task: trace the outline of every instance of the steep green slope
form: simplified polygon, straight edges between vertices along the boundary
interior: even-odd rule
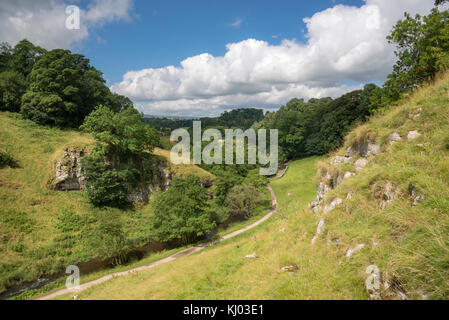
[[[148,271],[111,280],[78,294],[78,299],[316,299],[365,299],[372,298],[395,299],[449,298],[449,74],[432,85],[422,87],[398,105],[374,117],[366,124],[352,131],[346,138],[344,147],[335,154],[342,158],[331,158],[321,162],[318,179],[314,178],[316,171],[316,158],[294,162],[281,180],[271,183],[279,199],[279,212],[264,225],[235,239],[210,248],[200,254],[190,256]],[[315,214],[306,208],[314,196],[312,191],[318,183],[329,188]],[[369,281],[375,288],[368,293],[366,286],[367,279],[373,280],[373,270],[380,282]],[[245,255],[257,252],[257,259],[246,259]],[[349,153],[350,158],[345,156],[349,147],[360,152]],[[372,155],[366,156],[368,150]]]
[[[147,244],[149,237],[149,220],[153,213],[152,201],[147,205],[124,211],[116,209],[99,209],[90,205],[85,194],[80,191],[67,192],[50,190],[46,184],[54,174],[53,162],[60,158],[62,149],[66,146],[86,147],[93,144],[93,140],[89,135],[70,130],[63,130],[39,126],[27,120],[23,120],[16,114],[0,111],[0,152],[11,155],[13,162],[13,166],[5,165],[0,166],[0,294],[9,286],[47,276],[65,269],[67,265],[90,261],[95,258],[101,259],[105,258],[106,253],[89,242],[92,234],[96,233],[99,222],[106,217],[122,226],[122,230],[126,238],[125,249]],[[194,165],[184,165],[181,170],[183,175],[191,174],[212,180],[215,176]],[[160,156],[167,157],[166,151],[158,150]],[[178,175],[178,171],[174,167],[172,175]]]

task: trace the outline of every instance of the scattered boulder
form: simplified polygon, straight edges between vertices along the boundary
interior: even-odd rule
[[[421,115],[421,113],[423,109],[421,107],[415,110],[416,113],[413,115],[413,119],[419,118]]]
[[[396,191],[392,183],[391,182],[387,182],[383,187],[377,187],[374,192],[374,197],[379,200],[379,205],[381,209],[385,209],[389,203],[393,202],[395,200],[396,196]]]
[[[354,164],[356,171],[358,172],[368,164],[368,160],[364,158],[361,158],[357,160]]]
[[[349,191],[346,197],[346,200],[348,200],[352,199],[354,192],[353,191]]]
[[[373,142],[366,140],[364,140],[359,143],[355,144],[347,149],[345,156],[347,157],[351,157],[356,154],[358,154],[363,157],[367,157],[371,155],[375,155],[381,153],[381,146]]]
[[[421,134],[416,130],[412,131],[410,131],[407,136],[407,139],[411,141],[412,140],[414,140],[421,136]]]
[[[343,164],[348,163],[351,159],[351,157],[344,157],[340,156],[336,156],[331,159],[330,164],[334,165],[339,164]]]
[[[409,187],[409,194],[412,199],[412,206],[416,206],[421,202],[425,200],[425,196],[421,194],[415,186],[411,185]]]
[[[344,179],[346,179],[354,175],[354,173],[348,172],[343,173],[338,170],[332,176],[327,168],[318,170],[318,175],[320,179],[320,182],[317,188],[317,197],[310,203],[308,208],[310,212],[317,213],[321,210],[323,200],[326,194],[340,185]]]
[[[346,258],[349,260],[355,252],[359,251],[360,250],[365,247],[365,244],[359,244],[353,248],[348,249],[346,253]]]
[[[318,213],[321,209],[321,204],[322,200],[318,197],[315,199],[310,203],[308,208],[309,212]]]
[[[326,214],[333,210],[337,206],[343,203],[343,201],[342,199],[337,197],[338,198],[333,199],[331,203],[330,203],[324,207],[323,214]]]
[[[281,270],[290,274],[292,274],[298,271],[299,269],[299,268],[296,264],[292,264],[294,265],[285,266],[281,268]]]
[[[258,256],[256,252],[253,253],[245,256],[245,258],[250,258],[248,259],[254,258],[258,258]]]
[[[340,243],[340,241],[338,237],[333,237],[332,239],[329,233],[327,235],[327,241],[328,245],[332,244],[338,246]]]
[[[317,230],[315,235],[312,240],[312,244],[316,243],[315,242],[322,233],[323,232],[325,227],[325,223],[324,219],[320,219],[318,223]]]
[[[397,133],[396,132],[389,134],[389,138],[390,142],[391,145],[402,140],[401,136]]]
[[[349,171],[344,174],[343,179],[346,179],[351,177],[355,175],[355,173],[349,172]]]

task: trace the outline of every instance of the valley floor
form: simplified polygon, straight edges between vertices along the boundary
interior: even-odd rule
[[[311,158],[292,162],[284,177],[271,183],[278,200],[278,212],[260,226],[235,237],[207,248],[199,252],[148,270],[139,271],[119,278],[114,278],[76,294],[78,299],[263,299],[285,298],[285,292],[291,291],[298,283],[302,283],[299,274],[291,275],[281,270],[283,266],[299,263],[300,256],[290,244],[296,236],[297,230],[288,226],[291,217],[305,208],[315,195],[315,185],[314,180],[318,158]],[[71,299],[74,293],[56,297]],[[257,258],[244,258],[256,252]],[[289,295],[288,298],[297,298],[295,293]]]

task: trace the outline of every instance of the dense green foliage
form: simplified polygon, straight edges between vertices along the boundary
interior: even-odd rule
[[[225,203],[228,209],[231,216],[235,216],[244,219],[250,218],[257,204],[258,190],[253,186],[249,184],[244,184],[242,185],[234,186],[229,192],[226,198]]]
[[[21,73],[14,71],[5,71],[0,74],[0,110],[3,111],[19,112],[21,104],[21,96],[25,93],[27,86],[27,82],[25,78]]]
[[[106,103],[107,98],[111,96],[109,90],[104,84],[101,72],[90,66],[89,60],[78,54],[72,54],[69,50],[55,49],[43,55],[34,66],[30,76],[30,87],[22,99],[22,106],[21,111],[24,117],[32,120],[37,123],[47,125],[54,125],[60,127],[78,127],[83,121],[86,116],[98,105],[102,103]]]
[[[34,45],[30,42],[25,39],[15,44],[17,45],[13,48],[7,43],[2,43],[0,46],[0,72],[7,71],[14,71],[19,73],[27,78],[31,72],[34,65],[39,60],[42,55],[46,53],[46,50],[40,47]]]
[[[162,241],[179,241],[184,244],[189,243],[205,235],[215,227],[215,223],[212,212],[213,208],[212,201],[208,199],[207,190],[200,185],[199,177],[191,176],[186,179],[175,178],[171,183],[170,188],[159,196],[155,202],[155,213],[153,219],[153,227],[156,238]]]
[[[29,75],[34,65],[37,61],[46,51],[39,47],[35,46],[27,40],[22,40],[13,48],[6,43],[2,43],[0,46],[0,110],[4,110],[14,112],[19,112],[21,105],[21,99],[29,85]]]
[[[375,84],[365,85],[364,90],[358,90],[348,93],[337,99],[333,100],[331,98],[313,99],[306,102],[302,99],[293,99],[276,112],[267,114],[265,119],[255,125],[255,128],[279,129],[279,152],[281,161],[313,155],[319,155],[324,154],[338,147],[341,143],[344,136],[353,125],[358,122],[364,121],[369,114],[372,107],[371,100],[374,94],[379,88]]]
[[[30,119],[39,124],[63,127],[78,127],[93,109],[100,104],[104,104],[116,112],[132,107],[134,103],[128,98],[111,92],[106,85],[101,72],[90,65],[89,60],[80,54],[73,54],[68,50],[56,49],[48,52],[26,40],[22,40],[13,48],[7,43],[0,44],[0,110],[5,110],[13,112],[21,112],[24,117]]]
[[[134,108],[128,108],[116,113],[106,106],[100,105],[86,119],[81,129],[92,134],[97,142],[96,150],[83,158],[83,166],[86,178],[86,185],[88,198],[94,205],[103,206],[123,207],[129,204],[129,192],[140,183],[144,183],[152,178],[154,165],[150,153],[153,148],[159,141],[155,131],[141,121],[143,116]]]
[[[83,124],[80,128],[92,134],[95,139],[99,142],[104,149],[104,153],[111,153],[123,155],[134,154],[138,154],[152,151],[153,147],[158,143],[158,136],[154,130],[142,122],[143,116],[135,108],[127,108],[115,114],[109,107],[100,105],[86,118]]]
[[[449,0],[435,0],[435,5],[437,6],[445,3],[449,1]]]
[[[86,185],[87,195],[91,203],[98,206],[124,207],[130,203],[127,196],[128,192],[125,181],[119,171],[114,168],[108,161],[106,157],[100,152],[93,152],[93,153],[84,157],[82,162],[85,178],[86,176]]]
[[[124,261],[124,250],[127,244],[126,235],[123,229],[123,225],[117,213],[113,212],[109,212],[106,214],[97,215],[98,223],[95,227],[90,229],[88,240],[90,246],[96,248],[103,258],[112,258],[113,262],[113,265],[121,265]]]
[[[388,95],[395,99],[399,98],[400,94],[416,87],[423,82],[429,80],[433,80],[438,73],[449,67],[449,11],[440,11],[435,7],[430,14],[423,17],[417,14],[414,18],[409,14],[405,12],[405,19],[398,22],[394,27],[392,32],[387,38],[390,43],[394,43],[397,47],[396,54],[398,59],[385,85]]]

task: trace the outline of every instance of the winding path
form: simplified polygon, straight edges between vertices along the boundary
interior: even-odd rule
[[[76,294],[91,287],[116,277],[123,276],[146,270],[153,268],[192,254],[202,250],[207,247],[223,241],[236,236],[246,231],[254,228],[269,219],[277,210],[277,199],[274,192],[270,186],[267,186],[272,198],[272,208],[265,216],[253,223],[238,230],[212,241],[194,246],[180,251],[168,257],[151,263],[147,265],[143,266],[120,272],[112,273],[92,281],[90,281],[80,285],[79,289],[76,290],[72,289],[62,289],[41,297],[37,298],[37,300],[49,300],[68,293]]]

